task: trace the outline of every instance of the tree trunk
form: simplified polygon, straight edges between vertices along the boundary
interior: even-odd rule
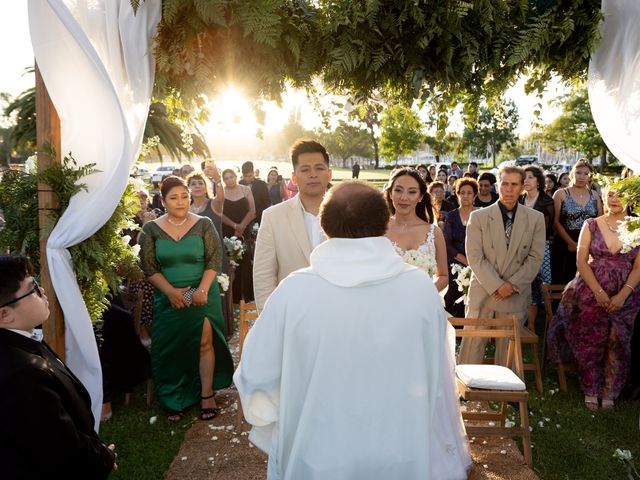
[[[373,147],[374,151],[375,169],[379,169],[379,152],[378,143],[375,137],[375,134],[372,126],[369,127],[369,132],[371,136],[371,140]]]
[[[495,139],[493,139],[491,140],[492,150],[492,158],[493,168],[496,168],[496,154],[495,143]]]

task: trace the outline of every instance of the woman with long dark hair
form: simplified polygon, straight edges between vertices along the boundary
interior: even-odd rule
[[[390,180],[384,190],[384,194],[391,214],[387,235],[400,255],[406,260],[413,257],[419,263],[413,263],[431,275],[438,291],[443,290],[448,284],[447,252],[443,234],[440,228],[436,225],[430,197],[425,182],[414,168],[402,168],[392,172]]]

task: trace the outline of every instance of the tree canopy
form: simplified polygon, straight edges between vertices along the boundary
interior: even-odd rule
[[[414,152],[419,146],[424,137],[421,132],[423,126],[417,114],[411,109],[401,105],[392,105],[383,111],[381,119],[381,127],[382,131],[379,143],[381,152],[387,161],[397,161],[399,156]]]
[[[532,75],[527,89],[541,91],[554,72],[567,80],[584,76],[590,55],[599,39],[600,0],[447,0],[316,0],[254,0],[250,2],[222,0],[162,0],[163,13],[155,43],[157,96],[175,95],[191,107],[196,106],[199,95],[219,92],[230,83],[239,84],[253,98],[279,99],[286,82],[301,87],[310,87],[314,78],[320,78],[332,91],[349,92],[366,99],[377,91],[408,103],[413,99],[428,100],[442,115],[459,100],[465,103],[465,116],[475,118],[482,98],[495,99],[522,74]],[[132,7],[137,8],[143,0],[131,0]]]
[[[481,106],[478,121],[475,126],[465,128],[463,135],[463,141],[467,148],[475,155],[484,156],[490,151],[495,168],[496,163],[496,158],[498,154],[505,145],[514,145],[517,138],[515,132],[518,125],[519,116],[517,108],[513,100],[509,100],[492,106]]]
[[[545,146],[553,149],[560,148],[568,148],[576,150],[584,154],[591,159],[602,154],[602,166],[606,164],[606,146],[595,124],[590,107],[587,88],[583,86],[562,97],[557,101],[563,112],[551,123],[544,128],[539,136],[540,140]]]

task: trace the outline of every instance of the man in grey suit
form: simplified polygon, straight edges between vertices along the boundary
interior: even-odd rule
[[[516,315],[524,326],[531,297],[531,284],[539,270],[543,259],[545,244],[545,227],[543,214],[518,203],[518,198],[523,189],[525,174],[521,167],[502,167],[499,173],[499,201],[490,206],[472,212],[467,226],[466,239],[466,253],[472,272],[466,308],[466,317],[497,318]],[[459,364],[473,364],[482,363],[487,339],[463,338],[458,359]],[[499,338],[496,342],[495,363],[506,366],[507,341]]]
[[[292,179],[298,187],[299,194],[291,199],[271,207],[264,211],[256,242],[253,270],[253,278],[255,299],[258,310],[262,310],[267,299],[281,281],[293,271],[310,266],[310,252],[320,243],[325,240],[318,218],[318,212],[332,175],[329,163],[329,157],[325,148],[317,141],[301,139],[295,142],[289,151],[293,167]]]

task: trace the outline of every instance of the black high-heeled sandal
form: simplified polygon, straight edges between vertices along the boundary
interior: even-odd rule
[[[220,412],[220,408],[216,407],[210,408],[201,408],[200,415],[200,419],[204,421],[212,420],[217,417]],[[201,397],[201,401],[210,399],[214,397],[215,393],[211,395],[206,397]]]

